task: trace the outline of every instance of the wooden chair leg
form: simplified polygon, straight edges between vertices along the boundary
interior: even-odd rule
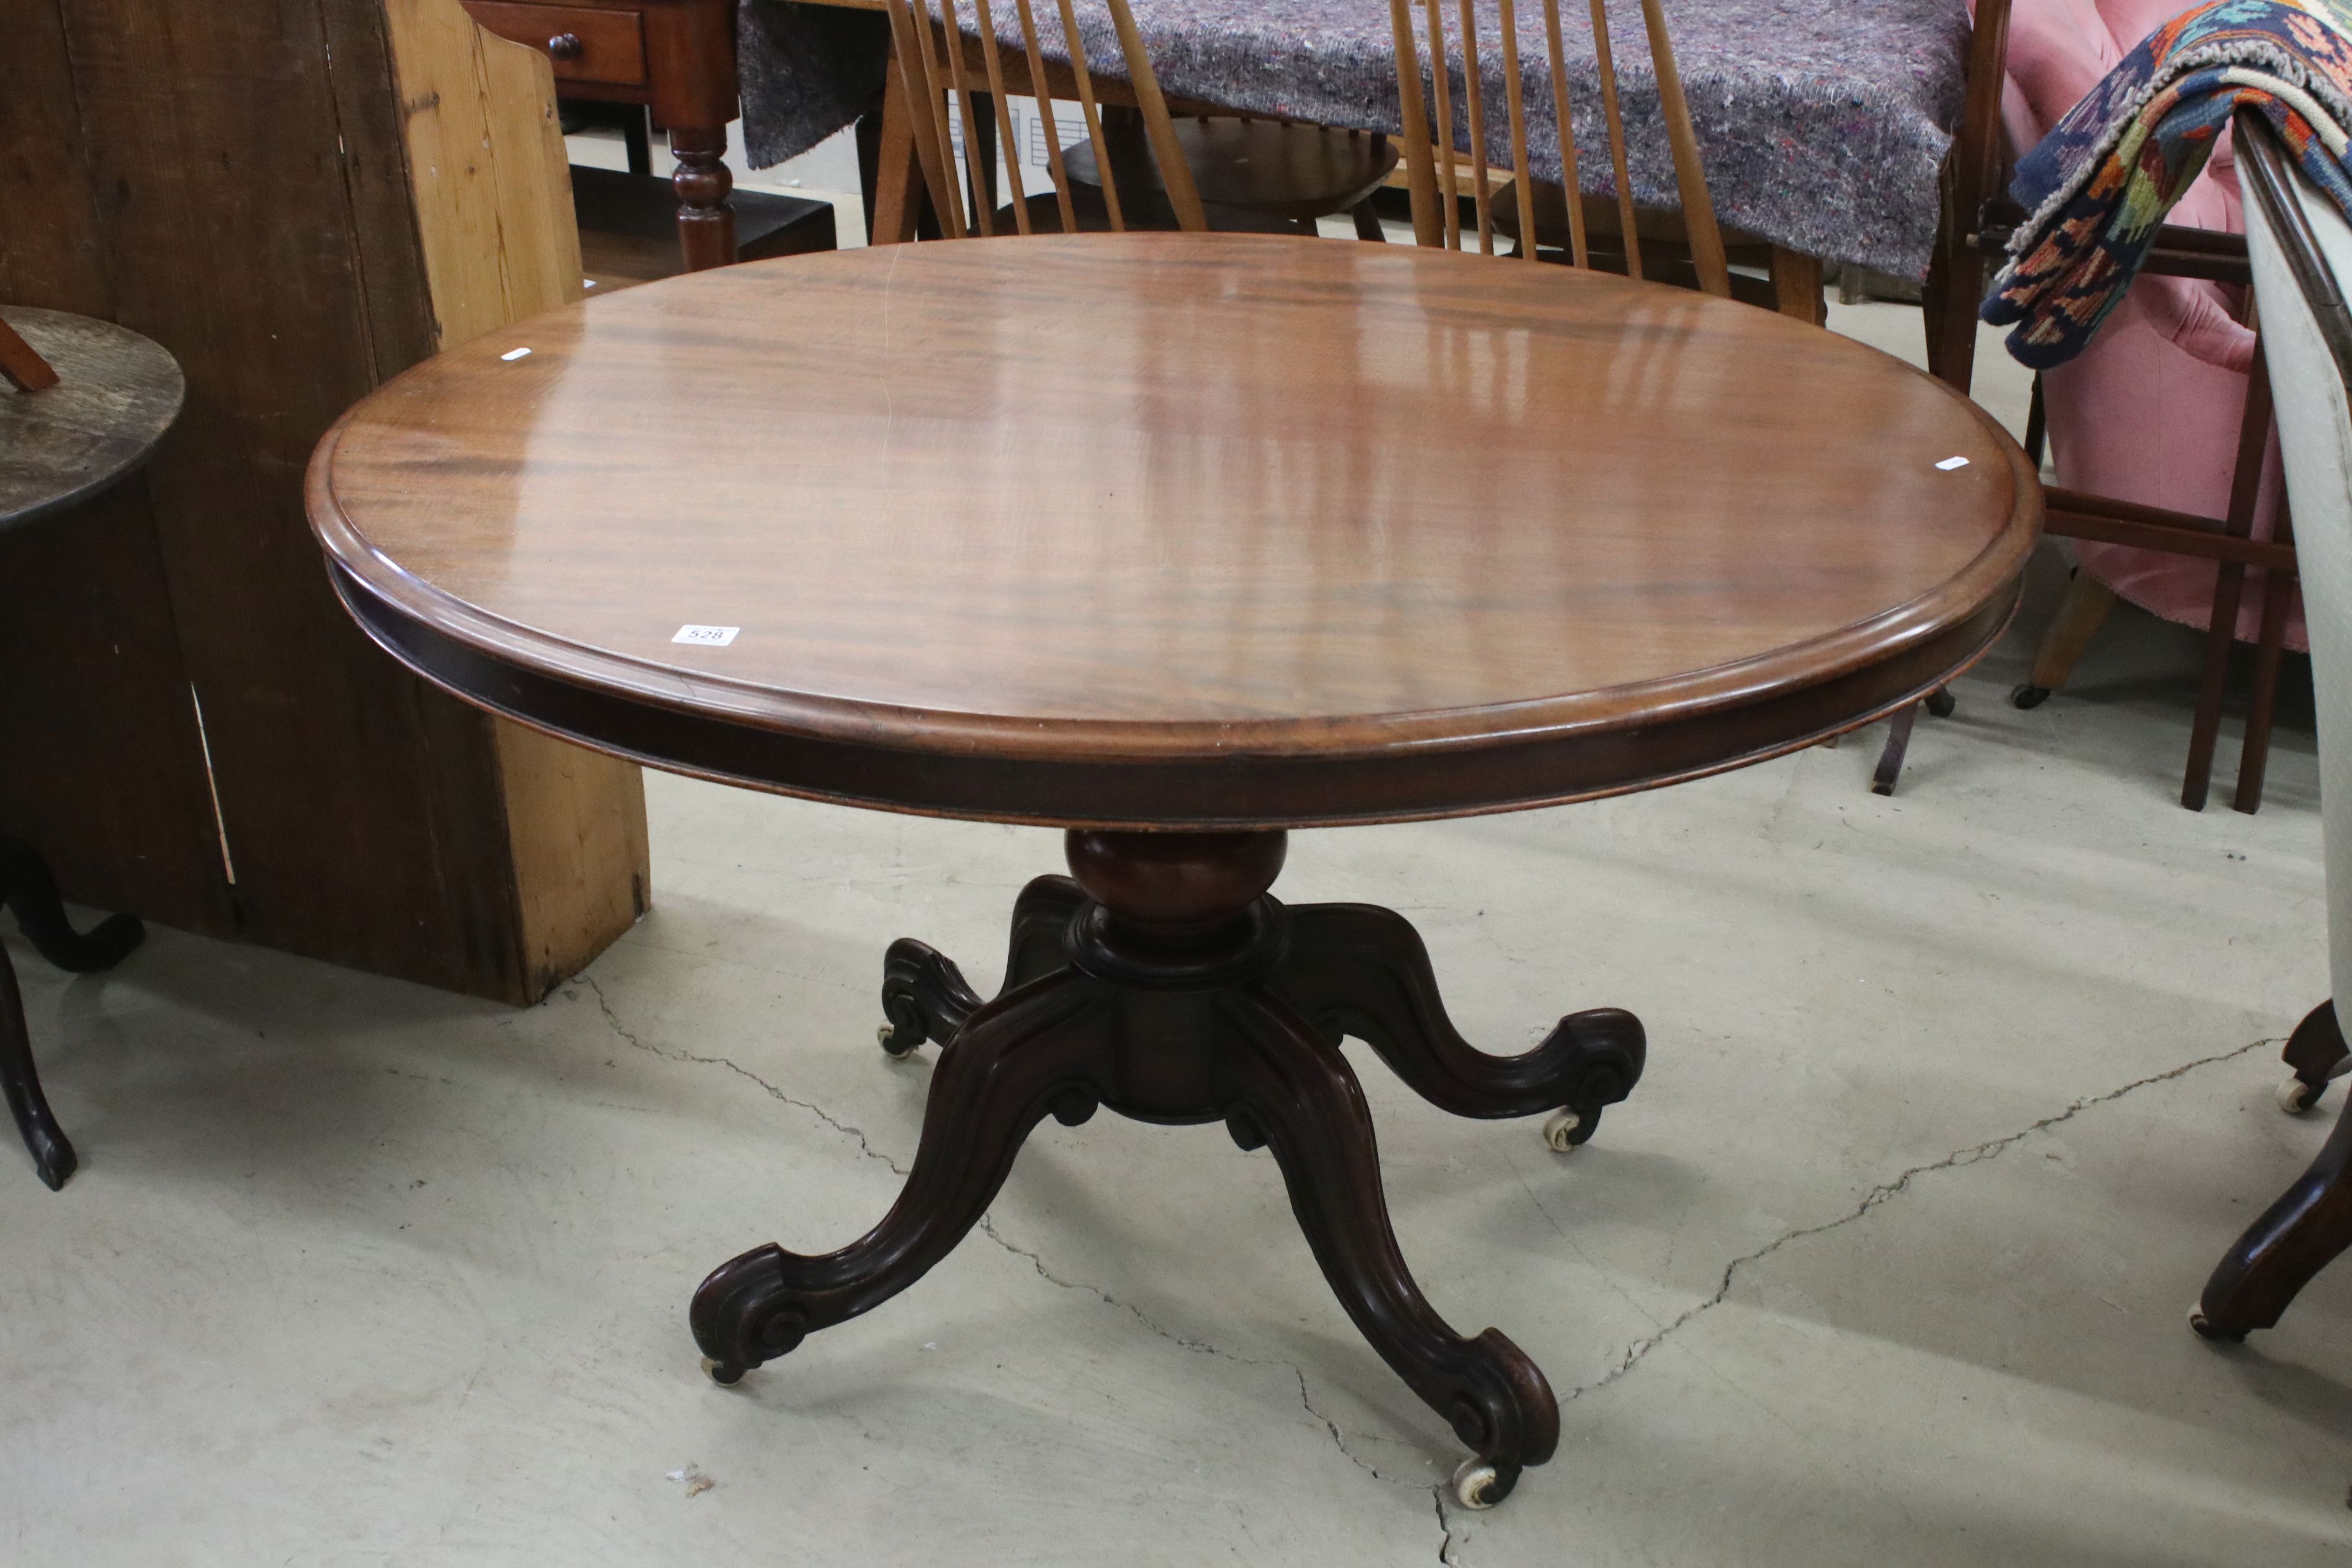
[[[1963,394],[1970,392],[1978,327],[1977,309],[1983,294],[1985,258],[1962,238],[1975,215],[1958,213],[1951,206],[1949,181],[1946,182],[1945,233],[1933,255],[1924,299],[1923,315],[1930,374]]]
[[[1884,795],[1891,795],[1899,778],[1913,730],[1920,709],[1939,719],[1951,717],[1958,704],[1948,687],[1937,687],[1917,703],[1895,717],[1873,781],[1872,792]],[[1834,738],[1828,743],[1834,745]]]
[[[2038,647],[2029,680],[2011,690],[2012,705],[2025,710],[2038,706],[2065,681],[2113,608],[2116,595],[2107,584],[2078,567],[2073,575],[2059,609]]]
[[[2206,803],[2226,691],[2228,672],[2243,595],[2245,566],[2235,563],[2220,563],[2211,616],[2209,622],[2206,661],[2191,734],[2181,799],[2185,808],[2200,812]],[[2265,359],[2258,341],[2251,370],[2225,531],[2233,538],[2251,539],[2271,429],[2271,401]]]
[[[2259,809],[2263,794],[2288,610],[2299,592],[2299,577],[2273,570],[2265,574],[2254,686],[2242,749],[2233,809],[2252,815]],[[2291,544],[2291,522],[2282,503],[2276,540]]]
[[[1370,200],[1369,197],[1349,211],[1359,239],[1369,242],[1384,243],[1387,237]]]
[[[887,68],[879,142],[876,161],[876,188],[867,243],[877,246],[914,240],[920,205],[917,194],[921,188],[913,113],[905,79],[894,47]]]
[[[1824,325],[1826,321],[1826,302],[1822,289],[1822,268],[1820,258],[1776,246],[1771,248],[1769,267],[1779,312],[1814,325]]]
[[[1888,737],[1874,774],[1871,788],[1873,794],[1891,796],[1901,773],[1911,736],[1921,704],[1912,703],[1906,705],[1893,716]]]
[[[2190,1318],[2191,1325],[2208,1339],[2237,1341],[2252,1330],[2273,1327],[2301,1288],[2352,1243],[2352,1104],[2347,1104],[2322,1151],[2302,1177],[2250,1226],[2215,1268]]]

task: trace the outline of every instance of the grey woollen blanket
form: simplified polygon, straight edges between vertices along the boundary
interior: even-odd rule
[[[1937,235],[1938,170],[1959,117],[1970,25],[1963,0],[1669,0],[1666,13],[1719,219],[1800,252],[1914,278],[1924,276]],[[1401,121],[1388,0],[1129,0],[1163,88],[1173,96],[1348,128],[1397,133]],[[743,0],[739,18],[745,148],[754,166],[769,166],[805,151],[856,119],[879,90],[888,40],[883,14],[777,0]],[[1610,9],[1636,200],[1667,208],[1678,203],[1640,5],[1619,0]],[[1580,174],[1589,191],[1612,193],[1588,6],[1560,0]],[[1533,167],[1558,173],[1557,144],[1539,0],[1517,5]],[[1477,0],[1491,163],[1510,166],[1496,0]],[[1120,57],[1101,0],[1079,0],[1076,6],[1090,64],[1108,70]],[[1050,57],[1063,58],[1054,5],[1035,5]],[[1003,37],[1018,47],[1017,12],[1010,2],[991,6]],[[1455,94],[1456,146],[1469,147],[1464,107]],[[1458,27],[1458,0],[1443,0],[1449,36]]]

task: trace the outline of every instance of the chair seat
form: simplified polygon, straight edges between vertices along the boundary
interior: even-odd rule
[[[1203,210],[1212,232],[1271,234],[1295,236],[1303,233],[1301,221],[1203,203]],[[1162,192],[1133,193],[1122,179],[1122,218],[1129,231],[1176,231],[1181,227]],[[1079,233],[1112,233],[1099,187],[1081,185],[1072,177],[1073,207]],[[1064,233],[1057,198],[1051,187],[1027,195],[1024,202],[1033,232],[1039,234]],[[1017,233],[1013,205],[1008,202],[993,211],[992,223],[999,236]]]
[[[1281,218],[1307,221],[1351,210],[1384,183],[1399,161],[1390,139],[1376,133],[1254,118],[1213,116],[1175,119],[1171,126],[1204,205]],[[1163,188],[1142,137],[1114,133],[1112,153],[1119,192]],[[1065,166],[1073,185],[1100,189],[1101,180],[1092,145],[1084,141],[1065,153]]]
[[[1653,255],[1687,255],[1687,235],[1680,211],[1636,206],[1636,228],[1644,248],[1645,263]],[[1564,190],[1558,183],[1533,181],[1538,244],[1567,250],[1571,240]],[[1622,254],[1622,226],[1619,205],[1613,197],[1587,193],[1580,198],[1589,243]],[[1727,226],[1721,231],[1730,265],[1764,267],[1769,264],[1771,246],[1764,237]],[[1514,179],[1501,179],[1490,188],[1490,205],[1495,232],[1517,239],[1520,223]]]

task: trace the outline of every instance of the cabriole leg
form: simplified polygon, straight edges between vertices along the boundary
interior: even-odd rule
[[[1503,1334],[1491,1327],[1475,1339],[1461,1337],[1428,1303],[1405,1266],[1387,1214],[1372,1125],[1357,1080],[1339,1051],[1277,1000],[1237,997],[1227,1010],[1233,1046],[1221,1054],[1221,1086],[1229,1098],[1228,1124],[1242,1114],[1271,1148],[1285,1175],[1295,1214],[1331,1286],[1356,1325],[1395,1372],[1448,1423],[1478,1460],[1457,1474],[1457,1493],[1469,1507],[1489,1506],[1509,1494],[1524,1467],[1544,1463],[1554,1452],[1559,1432],[1557,1404],[1539,1369]]]
[[[714,1380],[731,1384],[751,1369],[794,1349],[805,1334],[863,1313],[911,1285],[959,1243],[994,1199],[1029,1131],[1049,1112],[1071,1126],[1087,1120],[1097,1104],[1105,1011],[1097,984],[1074,972],[983,1008],[955,1034],[934,1072],[915,1163],[898,1201],[877,1227],[842,1249],[817,1257],[791,1254],[772,1244],[739,1256],[712,1272],[695,1293],[690,1325]]]
[[[1593,1134],[1604,1107],[1624,1100],[1639,1079],[1646,1058],[1644,1032],[1633,1015],[1616,1008],[1593,1009],[1564,1016],[1545,1041],[1525,1054],[1503,1058],[1475,1050],[1457,1033],[1445,1014],[1425,946],[1408,921],[1391,910],[1366,905],[1328,904],[1293,907],[1290,950],[1270,984],[1330,1041],[1349,1034],[1367,1041],[1407,1084],[1433,1104],[1456,1115],[1493,1119],[1568,1110],[1559,1142],[1565,1148],[1581,1144]]]

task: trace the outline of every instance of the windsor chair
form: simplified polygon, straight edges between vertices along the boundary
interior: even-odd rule
[[[1105,0],[1118,37],[1124,91],[1140,125],[1153,179],[1137,179],[1136,160],[1115,155],[1105,111],[1116,101],[1102,90],[1071,0],[1052,0],[1066,61],[1049,60],[1037,13],[1049,0],[1013,0],[1024,46],[1016,54],[1003,47],[991,0],[968,0],[974,37],[966,37],[959,0],[886,0],[892,37],[872,236],[875,244],[914,238],[916,208],[907,170],[916,169],[945,237],[1061,232],[1124,232],[1132,227],[1203,231],[1212,226],[1128,0]],[[1051,190],[1029,193],[1018,157],[1004,162],[1008,205],[996,207],[993,146],[1015,140],[1009,97],[1032,97],[1042,130]],[[1055,100],[1076,104],[1097,183],[1080,184],[1062,146]],[[957,173],[958,130],[968,182]]]
[[[1422,0],[1418,19],[1412,0],[1391,0],[1415,239],[1423,245],[1464,249],[1473,229],[1481,253],[1496,255],[1496,235],[1518,236],[1517,256],[1537,261],[1546,229],[1562,230],[1569,262],[1583,269],[1615,258],[1627,277],[1643,279],[1644,244],[1664,241],[1655,215],[1641,215],[1634,203],[1606,0],[1589,0],[1615,194],[1614,225],[1596,224],[1592,202],[1559,197],[1554,212],[1539,211],[1544,186],[1530,155],[1517,0],[1498,0],[1500,67],[1511,179],[1499,192],[1488,174],[1490,91],[1473,0],[1455,0],[1457,13],[1450,37],[1444,0]],[[1725,242],[1715,216],[1685,93],[1660,0],[1641,0],[1682,205],[1679,250],[1700,289],[1727,299],[1735,293]],[[1559,0],[1538,0],[1558,139],[1556,193],[1582,190]],[[1467,168],[1435,151],[1457,145],[1456,127],[1466,131],[1471,156]],[[1466,194],[1475,221],[1465,230],[1461,208]],[[1498,198],[1507,195],[1512,210],[1499,224]],[[1464,100],[1458,120],[1453,98],[1457,81]]]

